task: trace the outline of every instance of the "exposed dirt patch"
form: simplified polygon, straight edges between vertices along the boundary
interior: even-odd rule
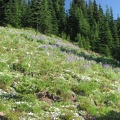
[[[60,101],[60,97],[57,96],[49,93],[48,91],[44,90],[43,92],[39,92],[36,94],[38,98],[39,99],[48,103],[51,104],[54,102],[59,102]]]
[[[6,113],[0,112],[0,120],[8,120],[8,119],[5,114]]]

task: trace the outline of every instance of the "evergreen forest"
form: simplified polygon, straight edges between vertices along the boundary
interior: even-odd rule
[[[65,0],[12,0],[0,0],[0,26],[11,26],[17,28],[32,28],[44,34],[51,35],[56,35],[75,43],[79,45],[79,47],[99,53],[108,57],[111,57],[119,61],[120,61],[120,17],[117,18],[117,20],[114,19],[113,10],[106,5],[106,10],[104,13],[103,9],[100,4],[98,5],[95,0],[90,0],[86,2],[85,0],[72,0],[71,5],[70,3],[70,8],[67,12],[65,9]]]

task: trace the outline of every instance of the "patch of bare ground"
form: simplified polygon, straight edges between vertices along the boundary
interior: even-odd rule
[[[7,118],[5,113],[4,112],[0,112],[0,120],[8,120],[8,118]]]

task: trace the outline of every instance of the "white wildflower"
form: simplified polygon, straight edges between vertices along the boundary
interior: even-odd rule
[[[50,54],[48,51],[47,53],[48,57]]]
[[[26,52],[27,55],[29,55],[29,52]]]
[[[28,65],[29,68],[31,66],[29,62]]]
[[[35,114],[31,112],[30,112],[27,114],[33,116]]]
[[[15,104],[19,104],[17,105],[22,104],[27,103],[25,102],[15,102]]]
[[[79,117],[79,114],[78,113],[74,113],[74,115],[75,117]]]
[[[83,76],[82,75],[81,80],[85,81],[83,80],[91,81],[91,78],[87,76]]]

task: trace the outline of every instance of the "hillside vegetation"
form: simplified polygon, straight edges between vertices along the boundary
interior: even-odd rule
[[[53,36],[49,37],[39,33],[37,33],[33,30],[17,29],[4,27],[0,27],[0,120],[120,120],[120,63],[112,59],[104,57],[90,51],[86,51],[76,46],[69,42],[57,37]]]
[[[41,33],[49,35],[50,34],[61,37],[65,39],[67,39],[73,42],[77,42],[78,43],[80,48],[82,48],[86,50],[91,50],[97,53],[102,54],[103,54],[108,57],[112,57],[117,60],[120,61],[120,17],[118,17],[115,21],[113,11],[111,7],[109,8],[106,4],[106,10],[102,8],[101,4],[97,4],[96,0],[71,0],[71,3],[66,0],[0,0],[0,26],[11,26],[17,28],[22,28],[26,27],[35,29]],[[66,7],[65,2],[69,7],[69,8],[66,12]]]

